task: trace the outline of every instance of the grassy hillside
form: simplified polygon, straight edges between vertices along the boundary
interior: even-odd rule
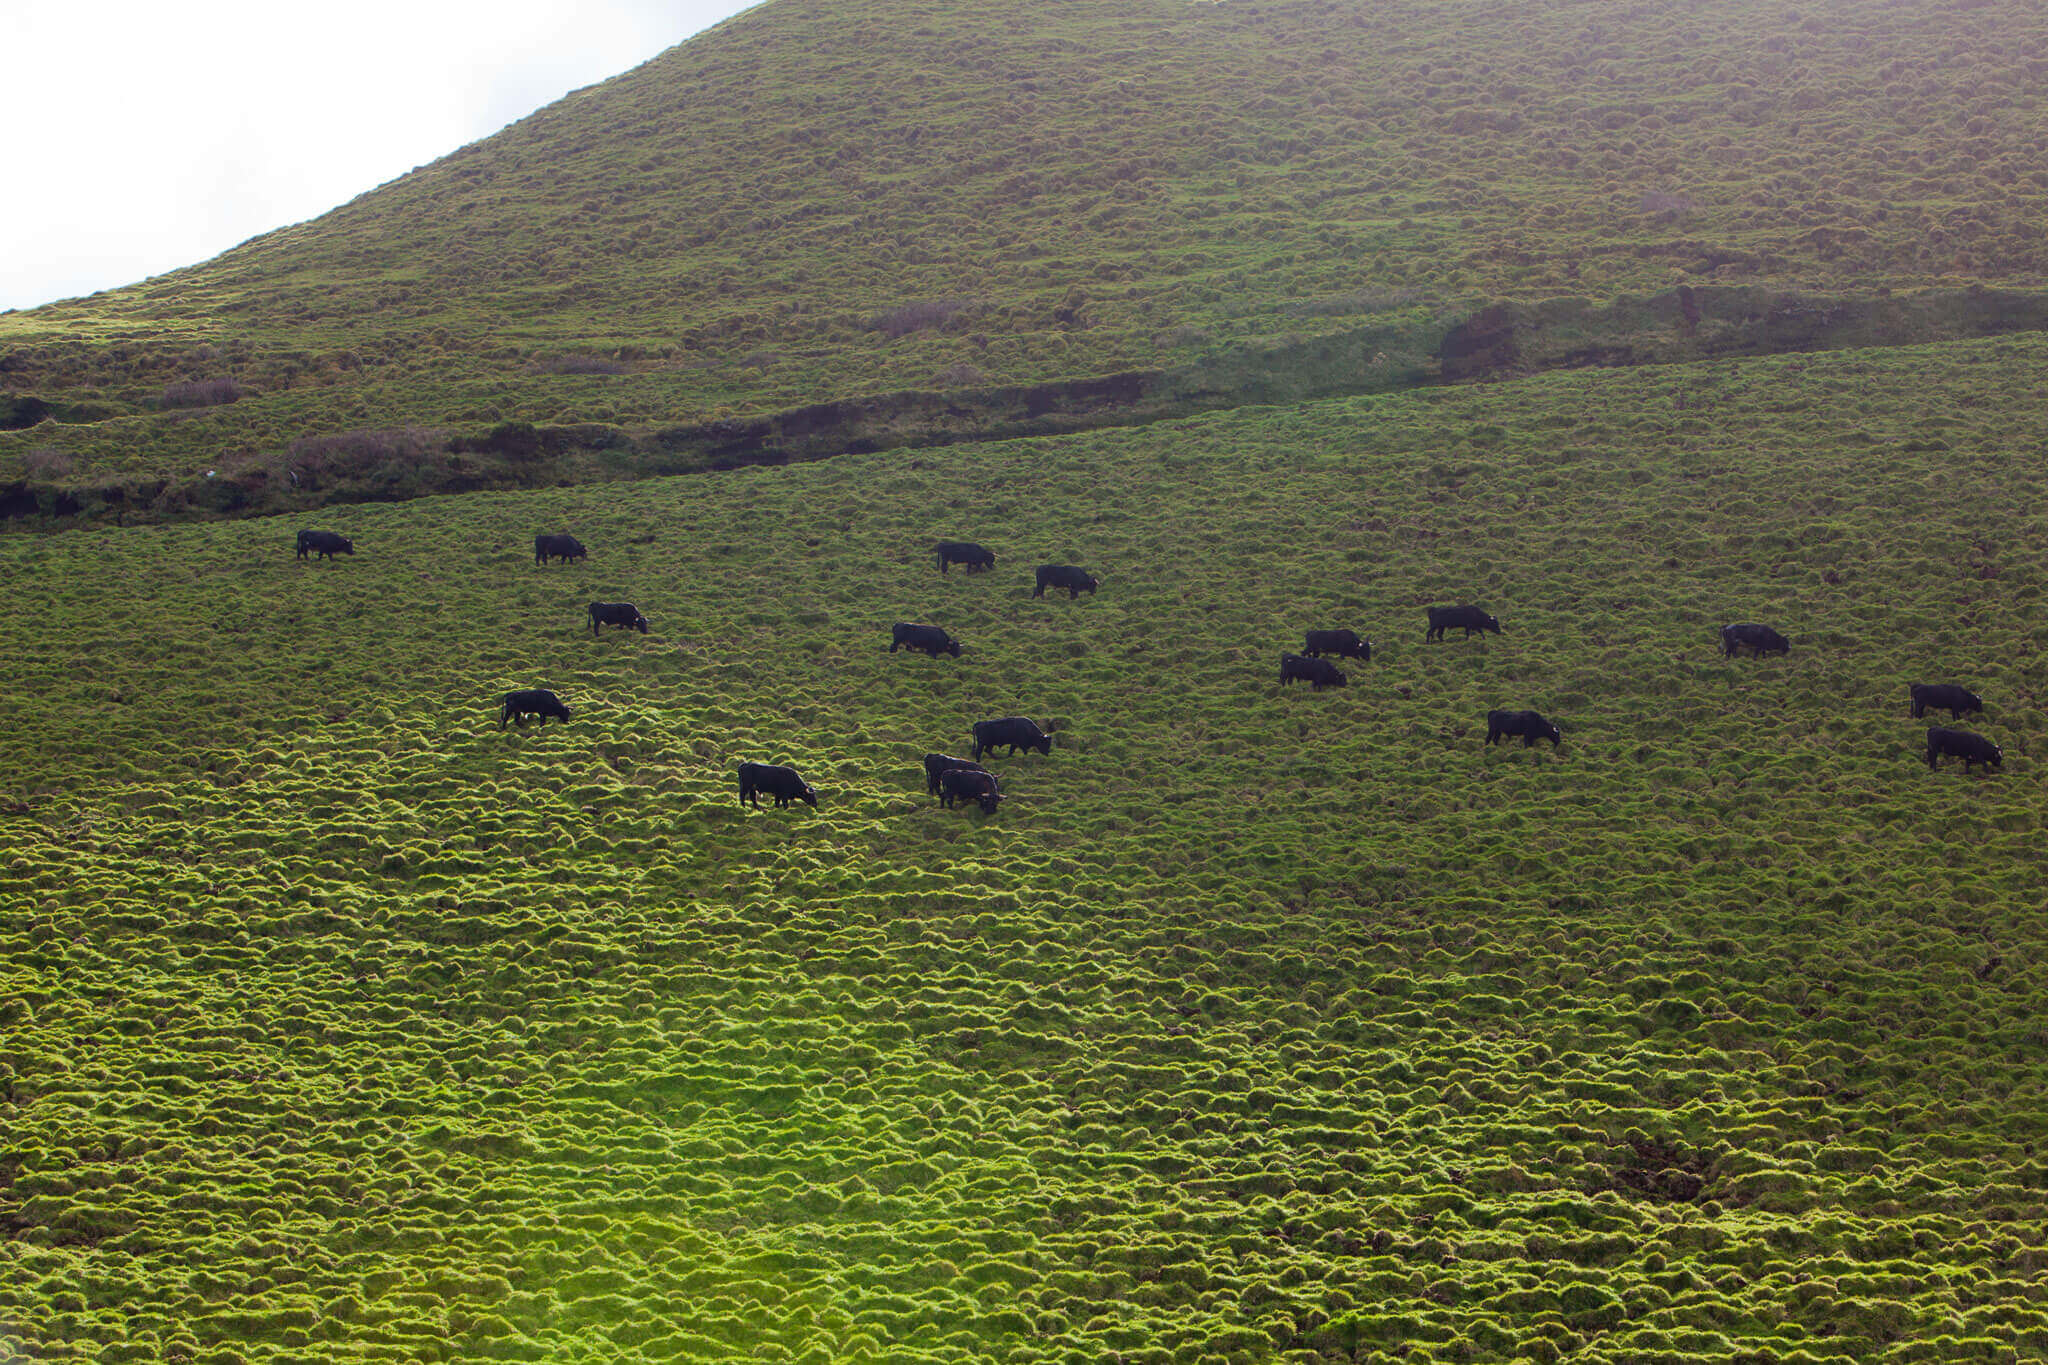
[[[88,461],[189,473],[341,431],[484,430],[504,421],[638,425],[700,421],[870,393],[1022,382],[1191,362],[1262,340],[1422,318],[1479,301],[1656,292],[1686,282],[1859,292],[1939,284],[2042,284],[2048,176],[2041,159],[2048,19],[2030,0],[1651,0],[1644,4],[1105,0],[1010,5],[777,0],[326,215],[155,281],[0,319],[0,382],[20,421],[49,409],[60,423],[0,438],[0,479],[51,475]]]
[[[727,476],[345,508],[322,521],[357,538],[356,558],[295,565],[286,522],[133,528],[1,542],[0,650],[23,713],[0,737],[0,1059],[0,1313],[10,1354],[109,1360],[362,1359],[2016,1361],[2047,1352],[2041,774],[2046,344],[2011,341],[1606,373],[1227,414],[1133,431],[867,456]],[[1021,711],[1054,726],[1054,754],[996,760],[1012,797],[995,817],[939,810],[920,790],[919,754],[963,747],[971,720]],[[1942,679],[1983,692],[2004,772],[1927,771],[1905,687]],[[1279,689],[1275,660],[1309,626],[1360,627],[1380,646],[1341,693]],[[741,810],[731,774],[742,759],[793,760],[824,792],[819,810]],[[1481,748],[1484,711],[1534,705],[1565,724],[1561,751]],[[1423,646],[1423,605],[1465,599],[1501,615],[1503,637]],[[568,727],[499,732],[496,694],[551,685],[576,709]],[[1736,618],[1775,622],[1795,645],[1785,660],[1722,660],[1713,629]],[[958,662],[883,653],[892,620],[937,621],[967,643]],[[1104,575],[1094,598],[1031,600],[1029,565],[1076,561]],[[934,575],[930,541],[978,536],[1002,557],[990,576]],[[589,638],[584,602],[636,600],[655,634]],[[564,528],[592,547],[588,565],[535,570],[530,536]]]

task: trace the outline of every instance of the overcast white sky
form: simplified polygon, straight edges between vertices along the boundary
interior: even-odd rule
[[[317,6],[277,0],[0,0],[0,126],[9,130],[4,193],[0,193],[0,310],[28,307],[136,281],[209,258],[262,232],[309,218],[494,131],[569,92],[624,71],[743,8],[752,0],[366,0]]]

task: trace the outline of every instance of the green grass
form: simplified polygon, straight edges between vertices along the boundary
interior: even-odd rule
[[[1472,302],[1655,293],[1685,282],[1826,291],[2044,282],[2048,175],[2038,156],[2048,19],[2032,0],[1721,0],[1631,5],[1104,0],[1006,6],[902,0],[861,6],[777,0],[313,221],[266,235],[201,265],[105,294],[0,318],[0,388],[55,403],[67,421],[0,443],[0,469],[11,480],[34,451],[186,475],[326,432],[409,426],[479,429],[506,420],[648,424],[704,421],[868,394],[1044,380],[1200,361],[1259,342],[1465,308]],[[226,409],[156,411],[167,383],[233,376],[257,392]],[[932,325],[892,336],[883,324],[907,308],[943,304]],[[559,373],[577,357],[612,358],[623,375]]]
[[[319,522],[356,537],[357,557],[299,566],[284,521],[146,527],[0,540],[0,654],[18,711],[0,746],[0,1337],[17,1356],[94,1359],[1495,1360],[2023,1360],[2048,1350],[2041,859],[2042,624],[2046,343],[2016,340],[1590,374],[1221,415],[1130,431],[864,456],[731,475],[335,509]],[[1010,795],[998,816],[942,811],[922,792],[921,753],[965,748],[972,720],[1021,711],[1053,725],[1054,754],[994,760]],[[1905,687],[1944,679],[1982,692],[2004,773],[1927,772]],[[1278,688],[1276,657],[1309,627],[1342,624],[1377,641],[1341,693]],[[742,810],[732,772],[742,759],[794,762],[821,790],[820,809]],[[1482,748],[1485,710],[1534,705],[1567,727],[1561,751]],[[1424,646],[1423,605],[1470,599],[1502,617],[1505,636]],[[498,731],[496,696],[538,684],[576,708],[568,727]],[[1789,659],[1723,661],[1716,626],[1769,620],[1793,639]],[[968,648],[957,662],[885,653],[893,620],[942,623]],[[1104,576],[1095,597],[1031,600],[1030,565],[1077,562]],[[580,614],[590,599],[637,601],[655,633],[591,640]],[[993,574],[936,576],[929,544],[963,534],[998,551]],[[530,537],[565,528],[592,547],[588,565],[536,570]]]

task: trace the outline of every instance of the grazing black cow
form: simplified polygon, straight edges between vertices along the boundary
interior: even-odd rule
[[[569,709],[553,692],[545,689],[531,689],[511,692],[503,698],[501,714],[501,731],[509,719],[515,725],[523,726],[526,715],[538,715],[543,728],[551,716],[565,723],[570,719]]]
[[[1311,630],[1307,632],[1306,642],[1301,653],[1306,656],[1317,657],[1328,655],[1358,659],[1362,662],[1369,662],[1371,657],[1371,641],[1363,639],[1350,629],[1334,630]]]
[[[1099,581],[1079,567],[1067,565],[1042,565],[1036,569],[1036,584],[1032,596],[1038,597],[1043,595],[1048,586],[1068,589],[1071,600],[1078,597],[1080,591],[1095,592]]]
[[[1937,768],[1940,756],[1953,755],[1964,758],[1966,773],[1972,764],[1980,762],[1990,767],[1998,767],[2002,772],[2002,747],[1975,733],[1950,728],[1932,727],[1927,732],[1927,761],[1930,768]]]
[[[817,793],[792,767],[744,762],[739,765],[740,801],[759,807],[759,794],[765,792],[772,796],[777,808],[786,807],[793,800],[805,801],[815,808],[817,804]]]
[[[949,809],[962,799],[971,799],[977,802],[984,813],[995,813],[1002,798],[996,776],[986,771],[963,769],[953,769],[942,774],[940,785],[940,803]]]
[[[316,553],[321,558],[331,560],[335,554],[353,554],[353,545],[350,539],[333,532],[310,530],[302,530],[297,533],[296,544],[296,558],[303,560]]]
[[[988,570],[993,566],[996,558],[993,552],[975,542],[941,542],[936,547],[937,564],[943,574],[949,572],[949,565],[956,562],[964,564],[968,573]]]
[[[1558,726],[1533,710],[1512,711],[1492,710],[1487,715],[1488,730],[1487,745],[1491,746],[1503,737],[1521,736],[1525,747],[1531,747],[1540,739],[1549,739],[1557,749],[1561,742],[1561,733]]]
[[[1282,652],[1279,680],[1282,685],[1295,680],[1310,681],[1313,690],[1320,690],[1326,686],[1342,687],[1347,685],[1347,677],[1327,660],[1319,657],[1313,658]]]
[[[573,560],[587,560],[587,549],[572,536],[566,534],[544,535],[536,536],[534,544],[536,565],[545,565],[550,558],[559,558],[564,564]]]
[[[961,647],[940,627],[898,622],[892,626],[892,642],[889,652],[894,653],[900,648],[923,651],[935,659],[942,653],[948,653],[957,658],[961,653]]]
[[[1974,693],[1954,684],[1922,685],[1910,685],[1911,713],[1913,718],[1922,718],[1928,709],[1950,709],[1952,719],[1959,719],[1965,712],[1982,714],[1984,708],[1982,700]]]
[[[593,636],[600,634],[600,625],[610,625],[637,630],[644,635],[648,633],[648,622],[632,603],[602,603],[594,602],[589,604],[588,611]]]
[[[1051,745],[1050,737],[1033,721],[1023,717],[1008,717],[974,723],[973,729],[973,758],[978,761],[984,754],[999,746],[1007,746],[1009,755],[1013,756],[1021,748],[1027,751],[1036,749],[1049,757]]]
[[[1426,608],[1429,624],[1425,637],[1426,641],[1443,639],[1448,628],[1462,628],[1465,633],[1463,638],[1468,639],[1475,632],[1502,633],[1498,619],[1473,606],[1451,606]]]
[[[940,792],[942,778],[945,773],[957,770],[984,772],[988,771],[977,762],[933,752],[924,756],[923,765],[927,780],[928,792],[935,795]]]
[[[1720,632],[1724,656],[1735,657],[1740,648],[1747,647],[1757,656],[1768,654],[1789,654],[1789,641],[1773,627],[1755,623],[1737,623],[1723,626]]]

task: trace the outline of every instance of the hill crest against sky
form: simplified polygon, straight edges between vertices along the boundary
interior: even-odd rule
[[[1947,283],[2038,284],[2048,270],[2048,163],[2042,159],[2048,15],[2021,0],[1675,4],[1273,3],[1075,0],[1059,4],[774,1],[311,222],[257,239],[208,263],[93,298],[0,318],[5,387],[136,422],[118,436],[126,448],[184,440],[152,412],[166,383],[231,376],[252,392],[212,438],[216,450],[253,450],[306,431],[503,420],[689,422],[867,393],[1045,379],[1183,362],[1273,336],[1327,331],[1386,310],[1727,283],[1858,291]],[[91,444],[45,430],[38,445]]]

